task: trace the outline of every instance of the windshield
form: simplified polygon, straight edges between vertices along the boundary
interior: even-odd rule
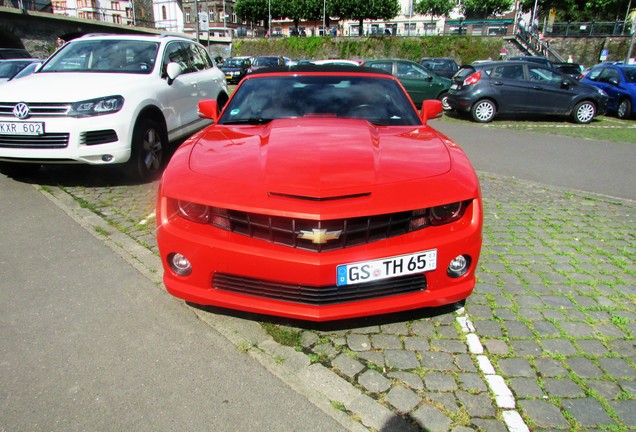
[[[254,60],[252,64],[255,66],[278,66],[279,64],[279,59],[276,57],[259,57],[255,59]]]
[[[231,68],[241,68],[246,60],[229,59],[224,62],[222,66],[224,67]]]
[[[14,76],[18,72],[26,65],[30,64],[30,61],[23,62],[23,61],[16,62],[12,61],[5,61],[0,63],[0,78],[8,79]]]
[[[421,121],[407,96],[395,80],[377,77],[345,76],[329,76],[317,75],[305,75],[251,78],[242,84],[225,109],[218,124],[263,124],[275,119],[301,117],[326,117],[361,118],[378,125],[421,125]]]
[[[43,68],[40,72],[92,72],[150,74],[154,68],[159,44],[155,42],[134,40],[110,40],[79,40],[71,42],[57,52]]]

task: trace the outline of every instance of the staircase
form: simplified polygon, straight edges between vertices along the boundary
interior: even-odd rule
[[[518,55],[546,56],[549,60],[557,62],[564,62],[565,60],[547,44],[542,41],[535,35],[529,32],[520,29],[514,36],[508,36],[504,38],[504,45],[506,48],[509,56]]]

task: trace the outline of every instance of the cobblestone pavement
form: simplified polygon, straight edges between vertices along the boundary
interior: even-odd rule
[[[459,306],[333,324],[311,325],[263,319],[273,334],[286,335],[310,360],[326,366],[377,403],[373,413],[348,404],[334,404],[371,430],[487,431],[526,430],[623,431],[636,429],[636,316],[635,293],[636,203],[480,173],[485,204],[484,241],[476,289],[463,308]],[[57,173],[45,173],[37,180],[47,188],[58,185],[73,198],[155,253],[153,210],[157,183],[142,185],[108,185],[115,182],[106,175],[91,181],[68,181]],[[390,425],[385,422],[387,412],[392,415]]]

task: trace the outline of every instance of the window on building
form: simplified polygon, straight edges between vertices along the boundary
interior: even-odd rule
[[[162,16],[162,20],[167,20],[167,10],[165,5],[163,5],[161,9]]]

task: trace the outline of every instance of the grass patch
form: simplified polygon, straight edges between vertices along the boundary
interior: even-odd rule
[[[270,323],[263,323],[262,325],[266,332],[268,334],[278,343],[282,345],[293,347],[300,346],[302,339],[302,331],[283,326]]]

